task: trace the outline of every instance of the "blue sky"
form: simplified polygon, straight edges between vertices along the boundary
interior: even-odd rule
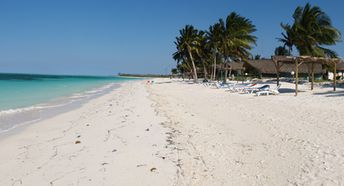
[[[307,1],[299,0],[220,0],[216,1],[204,0],[136,0],[60,0],[56,1],[40,0],[0,0],[0,72],[38,73],[49,74],[72,74],[111,75],[119,72],[138,73],[168,73],[175,64],[171,56],[175,49],[173,42],[179,30],[187,24],[191,24],[200,29],[206,29],[220,18],[225,18],[230,12],[234,11],[252,20],[258,30],[255,34],[258,38],[258,44],[251,53],[267,57],[271,56],[275,47],[279,45],[276,39],[282,31],[279,25],[282,22],[291,22],[294,9],[299,5],[304,5],[308,2],[314,5],[318,5],[332,18],[333,24],[344,33],[344,14],[341,13],[344,6],[344,0],[311,0]],[[344,56],[344,44],[340,43],[332,49],[336,49],[340,56]]]

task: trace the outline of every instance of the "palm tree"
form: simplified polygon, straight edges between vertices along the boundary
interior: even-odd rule
[[[175,42],[177,49],[177,53],[180,53],[177,55],[182,55],[182,56],[187,58],[191,61],[193,72],[193,77],[195,82],[198,80],[197,75],[197,71],[193,54],[195,52],[199,52],[197,51],[200,47],[200,42],[199,31],[196,29],[191,25],[187,25],[181,30],[180,31],[180,36],[176,38],[177,41]]]
[[[177,50],[177,51],[173,53],[173,58],[177,63],[177,68],[180,72],[181,71],[183,79],[186,72],[191,73],[192,71],[192,69],[188,60],[187,59],[186,54],[187,56],[187,51],[185,51],[180,48],[180,44],[178,40],[175,42],[174,42],[176,46]]]
[[[282,37],[283,38],[277,38],[279,42],[282,42],[283,43],[283,47],[284,49],[288,47],[288,52],[290,56],[291,54],[293,49],[294,43],[293,38],[296,36],[292,35],[296,32],[293,31],[291,26],[290,25],[281,23],[281,27],[285,30],[286,33],[281,33]]]
[[[200,45],[197,47],[200,47],[196,50],[198,58],[201,63],[203,67],[204,73],[204,79],[207,79],[207,76],[208,72],[207,67],[209,63],[208,62],[211,57],[211,48],[210,48],[208,40],[206,36],[205,37],[205,32],[201,31],[198,34],[199,41]]]
[[[289,56],[290,54],[290,50],[287,50],[284,46],[280,46],[276,48],[275,49],[274,54],[277,56]]]
[[[304,7],[298,6],[294,12],[293,17],[294,21],[293,25],[281,24],[282,28],[285,30],[286,34],[282,34],[283,38],[279,40],[283,42],[284,44],[290,48],[295,45],[300,55],[305,55],[317,57],[335,57],[336,53],[329,49],[322,47],[325,45],[333,45],[340,41],[341,37],[341,32],[334,27],[333,28],[331,20],[326,13],[321,10],[318,6],[311,6],[308,2]]]
[[[226,63],[233,61],[247,61],[251,55],[249,51],[252,49],[252,45],[256,43],[257,38],[251,34],[257,30],[250,20],[246,18],[241,16],[234,12],[232,13],[228,15],[225,21],[221,19],[219,20],[220,34],[219,47],[222,54]],[[225,82],[226,80],[228,71],[226,71],[225,76]]]
[[[211,51],[213,56],[213,67],[212,78],[210,79],[215,80],[216,78],[216,71],[217,55],[219,50],[219,46],[220,38],[221,28],[219,23],[217,23],[209,27],[209,31],[206,32],[206,36],[207,40],[208,48],[210,48]]]
[[[192,69],[187,58],[187,52],[188,54],[187,50],[184,49],[180,47],[181,45],[180,41],[179,40],[178,38],[177,41],[174,42],[176,46],[177,51],[174,53],[173,54],[173,58],[176,62],[177,60],[177,65],[183,64],[184,67],[191,72],[192,72]]]
[[[185,77],[185,73],[190,72],[190,67],[186,64],[188,63],[178,63],[176,68],[178,68],[176,69],[180,72],[178,73],[181,73],[182,77],[183,81]]]

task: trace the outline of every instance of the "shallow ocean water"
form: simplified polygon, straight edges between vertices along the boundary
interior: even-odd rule
[[[132,78],[114,77],[79,76],[40,75],[20,74],[0,74],[0,132],[6,131],[15,127],[18,125],[43,119],[50,116],[55,115],[68,109],[76,107],[87,100],[105,93],[117,87],[119,83],[132,80]]]

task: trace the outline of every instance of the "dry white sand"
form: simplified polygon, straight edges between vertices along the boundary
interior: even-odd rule
[[[173,140],[176,147],[180,166],[178,185],[313,185],[344,185],[344,90],[340,89],[334,94],[328,89],[318,89],[314,91],[301,92],[298,97],[293,96],[293,92],[281,94],[277,96],[263,96],[259,97],[226,92],[219,89],[214,89],[200,85],[173,82],[173,83],[156,84],[150,87],[153,99],[160,103],[159,107],[170,120],[170,127],[175,130]],[[293,85],[282,83],[282,91],[288,92]],[[308,87],[300,86],[301,90]]]
[[[90,101],[80,108],[29,126],[0,140],[0,185],[155,185],[322,185],[344,185],[344,89],[339,89],[335,95],[326,89],[317,89],[313,92],[301,92],[297,98],[291,93],[284,93],[277,96],[268,96],[256,97],[252,95],[242,95],[202,86],[163,79],[156,79],[157,84],[147,85],[143,82],[135,82],[127,83],[108,94]],[[292,86],[283,84],[281,88]]]

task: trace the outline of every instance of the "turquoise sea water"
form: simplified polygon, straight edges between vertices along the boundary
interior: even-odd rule
[[[67,76],[45,75],[14,74],[0,74],[0,111],[3,110],[14,109],[31,106],[37,104],[49,101],[56,98],[70,95],[83,92],[89,90],[106,85],[106,84],[119,82],[128,80],[127,78],[115,77],[104,77],[82,76]]]
[[[68,108],[73,108],[84,101],[107,92],[117,86],[121,82],[133,80],[132,78],[114,77],[77,76],[42,75],[18,74],[0,74],[0,132],[9,130],[20,124],[35,121],[61,113]]]

